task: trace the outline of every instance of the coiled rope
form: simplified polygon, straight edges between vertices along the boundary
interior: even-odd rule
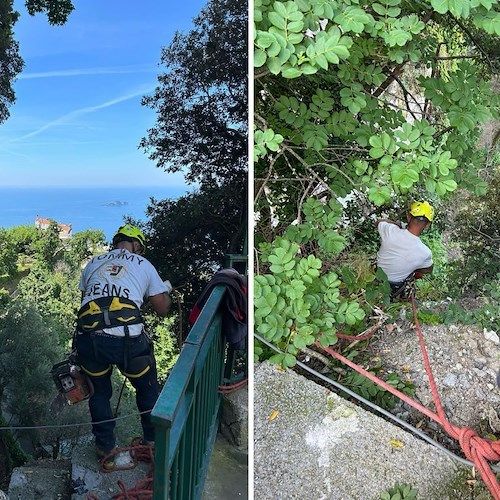
[[[150,464],[146,477],[138,480],[135,485],[127,489],[125,485],[122,481],[116,481],[120,492],[115,494],[112,498],[118,500],[123,500],[127,499],[134,500],[148,500],[153,498],[153,483],[154,461],[154,450],[152,445],[148,445],[142,444],[142,438],[138,437],[133,439],[131,445],[127,447],[116,448],[101,460],[101,472],[106,473],[133,469],[142,461]],[[112,457],[128,451],[134,463],[123,466],[115,466],[104,468],[103,464]],[[100,500],[92,493],[87,493],[87,500]]]

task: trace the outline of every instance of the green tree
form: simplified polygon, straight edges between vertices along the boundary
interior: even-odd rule
[[[28,302],[15,301],[0,318],[0,400],[4,408],[15,417],[15,421],[21,425],[30,426],[43,424],[48,405],[55,395],[55,391],[49,372],[52,365],[62,357],[62,349],[59,345],[57,336],[33,305]]]
[[[0,227],[0,278],[5,276],[7,279],[11,278],[16,275],[17,269],[17,255],[15,247],[12,241],[8,232]]]
[[[7,120],[10,114],[8,109],[15,101],[15,94],[12,84],[23,69],[24,63],[19,52],[19,44],[14,38],[14,33],[13,28],[19,17],[19,13],[13,8],[14,0],[5,0],[0,3],[0,62],[2,69],[0,72],[0,124]],[[34,15],[37,13],[45,13],[50,24],[55,25],[61,25],[65,23],[69,15],[74,8],[70,0],[26,0],[25,5],[27,10],[30,15]]]
[[[47,229],[38,229],[38,238],[33,242],[32,247],[34,251],[34,255],[40,264],[47,266],[49,270],[53,269],[57,261],[60,260],[64,247],[59,235],[60,231],[56,222],[52,221]]]
[[[97,251],[105,246],[106,242],[106,238],[104,232],[100,230],[85,230],[74,234],[69,242],[69,248],[68,257],[73,264],[74,265],[79,266]]]
[[[457,203],[450,226],[453,240],[459,245],[461,255],[456,263],[456,270],[452,275],[453,283],[463,289],[476,290],[480,289],[486,284],[497,281],[500,276],[500,253],[499,249],[500,235],[500,215],[498,204],[500,197],[500,147],[489,156],[488,168],[485,172],[485,180],[489,186],[487,195],[477,198],[468,193],[460,193],[460,203]]]
[[[175,316],[170,316],[167,318],[162,318],[155,314],[145,314],[145,320],[147,325],[148,331],[151,331],[154,344],[154,351],[158,374],[159,383],[164,383],[178,356],[180,350],[178,344],[177,338],[173,333],[175,330]]]
[[[21,225],[19,226],[13,227],[6,230],[11,240],[15,247],[15,251],[19,254],[32,255],[34,252],[33,246],[39,237],[39,230],[34,226]]]
[[[498,116],[498,99],[489,84],[493,66],[490,53],[480,46],[478,32],[486,39],[500,33],[500,15],[495,2],[456,1],[404,2],[398,0],[325,2],[314,0],[277,1],[255,0],[255,118],[255,159],[258,260],[255,290],[255,330],[286,351],[277,361],[292,366],[298,351],[318,339],[326,344],[336,342],[336,330],[355,332],[365,328],[379,286],[374,275],[355,267],[350,247],[355,233],[343,207],[349,199],[366,208],[357,222],[370,222],[376,213],[394,206],[395,201],[403,211],[416,198],[446,199],[459,186],[480,195],[486,193],[487,184],[477,175],[484,161],[476,146],[482,123],[491,116]],[[447,49],[443,56],[443,39]]]
[[[229,186],[204,188],[175,200],[156,201],[149,206],[147,213],[149,219],[147,227],[148,239],[148,254],[160,273],[170,280],[184,295],[185,304],[190,310],[207,280],[211,278],[215,270],[223,266],[225,252],[241,252],[245,215],[241,209],[241,192],[234,184]]]
[[[223,263],[223,254],[242,252],[246,230],[247,198],[247,128],[248,110],[247,87],[247,3],[236,0],[211,0],[195,19],[193,29],[187,34],[177,33],[172,42],[162,53],[162,61],[167,70],[159,77],[159,85],[154,94],[143,99],[143,104],[157,111],[157,122],[140,144],[158,166],[169,172],[183,171],[187,183],[199,183],[199,189],[176,200],[153,201],[147,212],[151,219],[146,228],[149,242],[148,255],[163,275],[169,278],[175,286],[182,286],[186,305],[190,307],[206,282]]]
[[[169,46],[162,51],[161,63],[165,65],[166,71],[158,77],[160,83],[153,95],[144,97],[142,103],[157,112],[157,123],[142,140],[140,146],[145,149],[151,159],[168,172],[183,171],[188,183],[199,182],[206,184],[219,183],[223,180],[233,181],[244,177],[247,166],[247,128],[248,110],[247,87],[247,4],[238,0],[211,0],[194,20],[194,28],[187,34],[178,32]]]
[[[80,302],[80,292],[78,288],[79,276],[79,269],[71,268],[61,261],[54,269],[49,268],[44,262],[37,262],[33,264],[28,275],[20,281],[17,288],[19,299],[26,301],[30,301],[44,320],[53,330],[61,346],[67,348],[73,332],[77,312]]]

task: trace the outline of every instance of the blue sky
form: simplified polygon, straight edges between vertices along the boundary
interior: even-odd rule
[[[155,112],[140,105],[141,97],[153,92],[162,69],[159,65],[162,47],[167,47],[176,31],[188,32],[193,26],[192,21],[206,4],[207,0],[170,1],[150,0],[143,2],[128,0],[74,0],[75,9],[64,26],[49,26],[45,15],[28,16],[23,1],[15,0],[15,6],[21,15],[14,29],[26,67],[14,85],[17,101],[10,109],[11,117],[0,126],[0,186],[51,186],[129,185],[181,185],[185,183],[181,174],[166,174],[152,162],[138,145],[156,119]]]

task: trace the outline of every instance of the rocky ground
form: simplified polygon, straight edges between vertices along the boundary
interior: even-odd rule
[[[496,333],[471,325],[424,325],[422,327],[425,343],[435,380],[445,412],[452,423],[459,426],[469,426],[481,435],[492,434],[500,436],[500,390],[497,385],[496,377],[500,367],[500,343]],[[395,371],[403,378],[411,381],[416,387],[415,399],[424,405],[434,410],[435,408],[416,332],[412,324],[406,321],[400,321],[381,329],[370,345],[371,355],[381,358],[381,363],[387,371]],[[420,413],[403,405],[399,405],[398,412],[401,417],[414,424],[423,423],[434,433],[438,432],[439,426],[433,422],[427,422]]]
[[[500,439],[500,389],[497,380],[500,369],[500,349],[499,332],[488,331],[479,326],[458,324],[441,324],[435,325],[421,324],[425,344],[442,404],[449,421],[458,427],[470,427],[480,436],[495,440]],[[368,343],[358,345],[361,354],[354,360],[366,368],[378,365],[383,366],[382,378],[387,378],[391,372],[397,373],[401,379],[409,381],[416,386],[414,399],[435,412],[435,407],[416,331],[412,323],[406,319],[411,317],[409,304],[406,311],[401,310],[399,320],[381,327]],[[447,435],[441,426],[405,403],[399,402],[391,412],[419,429],[457,455],[465,458],[457,441]],[[489,498],[487,491],[477,483],[476,478],[472,476],[466,480],[470,488],[470,499]],[[300,356],[299,359],[315,369],[337,379],[336,375],[321,362],[309,356]]]

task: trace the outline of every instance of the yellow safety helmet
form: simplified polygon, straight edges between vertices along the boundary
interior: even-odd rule
[[[434,217],[434,208],[426,201],[422,202],[415,202],[411,205],[410,210],[410,214],[415,217],[424,217],[430,222],[432,222]]]
[[[115,245],[120,241],[131,239],[138,241],[141,244],[143,252],[145,248],[145,236],[137,227],[130,224],[125,224],[119,228],[113,238],[113,245]]]

